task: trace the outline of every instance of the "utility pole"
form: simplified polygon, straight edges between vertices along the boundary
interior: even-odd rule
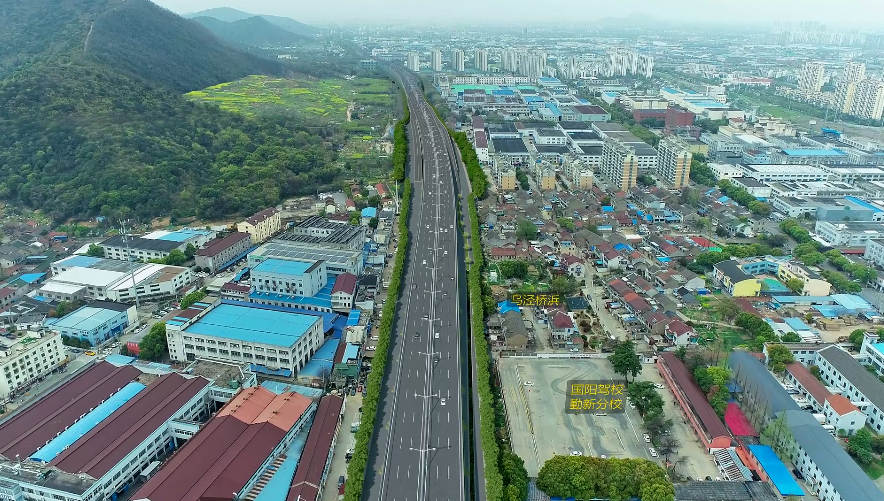
[[[126,244],[127,261],[131,267],[130,270],[130,274],[132,282],[132,287],[136,302],[136,310],[140,309],[140,300],[137,289],[137,285],[134,272],[136,268],[132,262],[131,258],[131,254],[129,244],[129,240],[124,221],[120,221],[123,239]]]

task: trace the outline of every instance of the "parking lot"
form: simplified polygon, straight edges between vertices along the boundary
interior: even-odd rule
[[[586,380],[607,381],[616,378],[607,359],[569,359],[504,358],[500,362],[502,386],[510,421],[512,443],[515,452],[524,459],[529,476],[536,476],[544,462],[555,455],[567,455],[576,451],[585,455],[627,458],[652,458],[642,437],[641,420],[636,411],[627,407],[625,412],[597,414],[565,414],[567,383],[572,380]],[[534,383],[526,387],[525,382]]]

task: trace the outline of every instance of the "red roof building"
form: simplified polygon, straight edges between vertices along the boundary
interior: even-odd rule
[[[194,400],[202,404],[200,396],[209,384],[207,379],[200,377],[186,378],[176,372],[159,377],[110,416],[104,420],[51,461],[51,465],[70,473],[84,473],[96,479],[103,477],[173,417],[181,415],[183,410],[187,410]],[[200,411],[199,404],[195,410]],[[187,419],[192,417],[182,416]]]
[[[356,293],[357,285],[357,277],[350,273],[342,273],[336,277],[334,285],[331,294],[332,308],[338,310],[348,310],[352,309]]]
[[[309,398],[296,393],[285,393],[278,395],[262,387],[253,387],[242,391],[233,399],[179,451],[146,483],[133,495],[132,499],[149,499],[153,501],[167,501],[232,500],[237,493],[246,494],[241,492],[245,485],[284,440],[298,432],[309,419],[309,409],[313,404]]]
[[[696,435],[704,445],[708,453],[711,449],[726,448],[732,447],[732,438],[730,433],[709,403],[705,395],[695,382],[688,367],[671,352],[665,352],[659,355],[657,362],[658,369],[688,420]]]
[[[302,459],[298,466],[287,496],[285,501],[316,501],[325,482],[326,466],[333,451],[340,425],[344,401],[339,396],[327,395],[321,399],[316,414],[313,425],[308,436],[302,455]]]
[[[118,367],[106,362],[101,362],[83,372],[52,392],[7,420],[0,425],[0,454],[7,458],[28,457],[97,406],[111,395],[134,380],[142,373],[131,365]]]
[[[386,187],[383,183],[379,183],[375,185],[375,188],[379,196],[384,197],[388,195],[388,191]]]

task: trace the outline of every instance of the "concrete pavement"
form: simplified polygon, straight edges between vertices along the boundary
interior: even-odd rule
[[[355,434],[351,432],[351,426],[358,418],[359,414],[359,410],[362,406],[362,396],[358,393],[354,396],[345,396],[345,410],[340,430],[333,453],[333,458],[327,476],[328,480],[326,482],[320,497],[321,501],[338,501],[338,492],[337,481],[339,477],[346,474],[347,466],[346,455],[347,449],[352,449],[355,445]]]

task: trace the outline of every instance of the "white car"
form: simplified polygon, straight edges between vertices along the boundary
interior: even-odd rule
[[[654,386],[655,388],[660,389],[665,389],[665,386],[663,384],[659,383],[655,383]]]
[[[575,450],[570,453],[571,456],[581,456],[583,455],[582,452],[578,451]]]
[[[636,405],[635,404],[630,402],[629,405],[630,408],[632,409],[636,409]]]
[[[607,459],[607,456],[605,455],[601,455],[600,458],[603,459]]]
[[[655,458],[659,456],[658,455],[657,451],[653,448],[649,448],[649,452],[651,456]]]
[[[444,406],[445,404],[446,406],[446,400],[447,399],[443,398],[440,400],[440,404]]]
[[[526,381],[522,384],[524,384],[524,386],[534,386],[534,383],[531,381]]]
[[[646,444],[647,443],[651,443],[651,439],[649,435],[647,434],[643,434],[643,438]]]

